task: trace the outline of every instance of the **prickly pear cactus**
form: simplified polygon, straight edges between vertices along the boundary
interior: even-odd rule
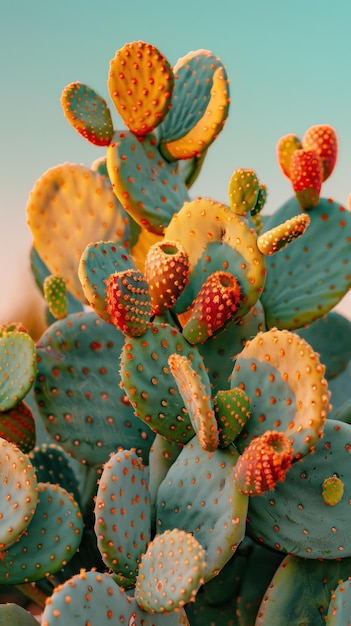
[[[24,398],[31,388],[35,379],[36,373],[36,348],[34,342],[30,336],[25,332],[14,330],[8,332],[0,330],[0,370],[2,374],[0,382],[0,412],[8,411]]]

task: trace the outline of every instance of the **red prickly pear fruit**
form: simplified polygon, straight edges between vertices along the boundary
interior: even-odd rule
[[[262,435],[254,438],[251,442],[244,450],[236,465],[235,470],[234,477],[237,487],[242,494],[252,496],[259,495],[274,488],[278,481],[284,481],[286,473],[291,466],[293,455],[292,443],[283,432],[276,431],[267,431]]]
[[[309,150],[314,150],[321,160],[323,169],[323,182],[330,176],[334,169],[337,160],[338,144],[337,136],[335,130],[330,126],[325,124],[323,125],[316,125],[309,128],[306,132],[303,138],[303,148]]]
[[[323,168],[322,163],[317,153],[313,150],[309,150],[301,149],[294,152],[291,157],[290,164],[290,178],[298,201],[302,209],[310,209],[318,205],[319,201],[321,188],[323,180]]]
[[[156,242],[149,250],[145,262],[144,272],[149,288],[152,307],[152,314],[161,315],[165,313],[168,309],[172,308],[189,281],[189,257],[183,246],[178,242],[168,241]]]
[[[335,473],[334,475],[328,478],[323,481],[322,490],[322,497],[325,504],[329,506],[334,506],[342,500],[344,492],[344,484],[340,478],[339,479]]]
[[[111,275],[107,281],[107,304],[106,309],[111,318],[110,322],[118,328],[125,334],[130,337],[134,337],[141,336],[146,331],[150,324],[151,308],[151,303],[147,284],[143,274],[137,270],[132,269],[121,272],[117,272]]]
[[[277,159],[281,169],[283,173],[286,177],[290,179],[290,163],[292,155],[296,150],[302,149],[302,145],[301,141],[297,135],[293,134],[289,134],[280,138],[277,145]]]
[[[188,342],[192,344],[202,343],[205,341],[217,331],[228,321],[234,317],[240,305],[241,290],[238,282],[232,274],[222,271],[218,271],[211,274],[203,284],[194,301],[190,316],[183,329],[183,335]]]

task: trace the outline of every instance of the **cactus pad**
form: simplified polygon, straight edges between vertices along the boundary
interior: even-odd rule
[[[164,118],[171,106],[174,77],[170,64],[160,51],[153,45],[140,41],[125,44],[125,46],[117,51],[115,57],[111,61],[108,82],[109,93],[121,117],[130,130],[137,135],[145,135],[153,131]]]
[[[234,213],[241,215],[245,215],[255,209],[257,203],[259,192],[259,182],[256,174],[254,170],[241,168],[234,171],[230,179],[228,193],[230,206]]]
[[[263,234],[259,235],[257,242],[257,246],[262,253],[268,255],[274,254],[287,246],[291,242],[304,234],[310,222],[310,217],[306,214],[300,214],[271,229]]]
[[[113,134],[113,125],[110,112],[105,100],[100,96],[91,88],[86,85],[79,82],[75,82],[66,86],[61,96],[61,102],[64,113],[66,117],[73,127],[84,137],[90,142],[98,146],[106,146],[109,144]]]
[[[233,388],[229,390],[221,390],[216,393],[213,403],[217,423],[219,432],[219,446],[224,448],[234,441],[246,423],[250,416],[250,400],[243,390],[239,388]]]
[[[37,481],[35,471],[27,455],[22,453],[17,447],[1,437],[0,442],[1,451],[0,462],[0,483],[1,495],[0,499],[1,503],[0,520],[0,550],[9,546],[21,535],[28,525],[34,514],[37,504],[38,499],[37,490]]]
[[[202,583],[205,570],[205,553],[203,548],[192,534],[181,530],[173,529],[156,536],[149,544],[146,552],[142,557],[135,589],[135,599],[140,607],[146,611],[163,613],[178,609],[194,599],[199,588]]]
[[[126,448],[133,447],[137,449],[137,453],[147,458],[149,448],[153,438],[151,433],[135,416],[129,402],[119,387],[118,359],[124,340],[124,335],[113,326],[105,322],[92,313],[78,313],[56,322],[43,334],[38,343],[38,374],[35,386],[35,399],[47,429],[55,441],[70,454],[82,462],[97,466],[102,465],[110,453],[115,451],[118,446]]]
[[[150,540],[151,526],[151,513],[146,470],[133,450],[121,450],[110,458],[105,465],[99,483],[95,505],[95,532],[97,536],[99,549],[105,562],[113,571],[120,585],[127,588],[134,586],[141,556]]]
[[[26,396],[33,384],[36,374],[36,348],[34,342],[30,336],[25,332],[15,330],[8,332],[0,332],[0,412],[7,411],[13,407]]]
[[[51,273],[60,275],[65,279],[67,288],[78,300],[86,302],[78,276],[78,266],[82,252],[91,241],[112,240],[118,243],[123,242],[126,227],[124,215],[119,211],[111,187],[100,174],[82,165],[65,163],[47,170],[36,182],[30,194],[26,209],[28,224],[33,236],[34,246]]]
[[[73,496],[57,485],[38,483],[38,502],[33,516],[25,531],[20,535],[12,545],[3,551],[0,561],[0,582],[10,584],[21,584],[27,582],[37,581],[57,571],[73,557],[80,543],[83,529],[83,518]]]
[[[43,286],[44,296],[50,312],[55,319],[63,319],[67,314],[67,307],[66,284],[64,278],[59,275],[49,275],[44,280]]]
[[[0,605],[0,626],[38,626],[37,620],[27,611],[22,607],[16,604],[8,602],[8,603]]]

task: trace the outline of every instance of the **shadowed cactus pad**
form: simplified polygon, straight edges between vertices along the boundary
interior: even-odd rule
[[[34,468],[27,455],[22,453],[16,446],[4,439],[0,438],[0,447],[1,451],[0,462],[0,487],[1,495],[0,499],[1,503],[0,520],[0,549],[6,548],[14,542],[21,533],[25,530],[33,516],[36,508],[38,499],[37,488],[37,480]]]
[[[13,407],[24,398],[32,386],[36,375],[36,348],[34,342],[30,336],[25,332],[15,330],[8,332],[0,332],[0,412],[7,411]]]
[[[137,453],[146,458],[153,438],[151,432],[135,417],[131,406],[119,386],[118,359],[124,340],[124,335],[113,326],[103,321],[93,313],[82,313],[69,315],[65,320],[56,322],[43,334],[38,343],[38,374],[35,386],[35,399],[46,428],[57,443],[81,462],[97,466],[102,465],[110,453],[120,446],[124,448],[133,447],[137,449]]]
[[[21,401],[7,411],[0,413],[0,436],[8,441],[18,446],[24,453],[28,453],[34,448],[36,441],[36,423],[32,412],[29,406],[23,401]]]
[[[250,407],[251,413],[249,421],[236,439],[235,443],[241,452],[255,436],[262,434],[267,430],[279,430],[293,441],[293,457],[300,457],[309,452],[311,448],[322,435],[324,425],[329,409],[329,393],[326,379],[324,378],[325,368],[320,362],[318,356],[307,342],[287,330],[272,329],[269,331],[258,333],[244,348],[237,358],[231,378],[231,387],[241,387],[250,399],[251,403]]]
[[[163,613],[178,609],[194,599],[199,588],[202,583],[205,570],[205,551],[192,534],[174,528],[156,536],[149,544],[146,552],[142,557],[135,589],[135,598],[140,607],[147,611]]]
[[[99,549],[105,562],[113,571],[119,584],[126,588],[134,586],[142,553],[144,552],[151,537],[151,513],[148,486],[148,473],[133,450],[121,450],[110,458],[105,464],[98,488],[95,505],[95,532],[97,536]]]

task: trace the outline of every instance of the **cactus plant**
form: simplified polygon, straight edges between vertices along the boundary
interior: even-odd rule
[[[32,233],[31,268],[47,307],[47,328],[35,344],[19,321],[0,328],[1,486],[4,506],[0,512],[0,583],[36,596],[43,610],[42,626],[125,623],[153,626],[187,624],[257,626],[261,624],[345,622],[350,592],[350,483],[348,465],[351,446],[350,356],[350,322],[332,310],[351,286],[351,215],[344,205],[322,196],[323,184],[335,168],[338,142],[334,129],[326,123],[308,128],[302,139],[292,133],[278,140],[277,161],[292,186],[294,197],[271,215],[266,214],[268,190],[253,168],[236,168],[227,185],[227,204],[208,197],[191,198],[190,192],[213,142],[224,127],[229,107],[229,82],[224,65],[211,51],[199,50],[186,54],[173,66],[155,46],[139,41],[125,44],[112,59],[108,76],[109,95],[126,128],[116,129],[108,102],[84,83],[73,82],[64,88],[61,100],[65,116],[76,131],[92,144],[105,148],[107,154],[88,167],[67,162],[49,169],[34,185],[26,207],[28,225]],[[11,606],[0,615],[20,620]],[[22,623],[32,623],[28,612]]]

